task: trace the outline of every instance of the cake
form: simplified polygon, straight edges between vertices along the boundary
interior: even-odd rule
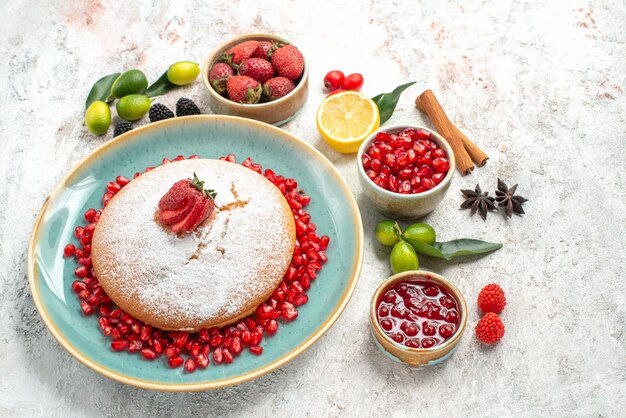
[[[124,187],[107,205],[99,219],[92,240],[93,269],[102,287],[116,305],[136,318],[159,329],[194,332],[203,328],[220,327],[230,324],[253,313],[258,306],[271,295],[281,281],[291,262],[296,238],[294,220],[290,207],[278,188],[263,176],[239,165],[224,161],[204,159],[194,159],[169,163],[143,174]],[[158,221],[159,202],[176,182],[197,177],[215,192],[214,209],[210,216],[193,230],[176,233]]]

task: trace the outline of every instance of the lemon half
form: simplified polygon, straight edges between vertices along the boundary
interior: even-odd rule
[[[318,130],[325,141],[335,150],[342,153],[352,153],[357,152],[360,144],[380,126],[380,117],[378,108],[375,102],[360,93],[352,91],[345,91],[328,97],[320,104],[316,119]]]

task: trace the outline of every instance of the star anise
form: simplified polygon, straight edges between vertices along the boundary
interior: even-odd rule
[[[488,191],[483,192],[477,183],[475,190],[465,189],[461,190],[461,192],[465,197],[465,201],[461,205],[461,209],[466,209],[471,208],[471,216],[478,211],[483,220],[486,220],[487,212],[496,209],[494,202],[495,198],[490,196]]]
[[[509,189],[505,183],[500,179],[498,177],[498,188],[495,192],[497,201],[499,206],[504,208],[504,214],[510,218],[511,218],[513,213],[520,215],[525,213],[521,205],[529,200],[521,196],[515,194],[518,184],[516,184]]]

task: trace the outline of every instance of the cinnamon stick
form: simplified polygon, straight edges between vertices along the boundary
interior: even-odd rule
[[[454,153],[457,168],[462,175],[466,175],[472,172],[474,168],[472,160],[465,147],[461,136],[458,135],[459,132],[449,119],[431,90],[429,88],[417,97],[415,103],[417,108],[428,115],[434,124],[437,130],[449,143]]]

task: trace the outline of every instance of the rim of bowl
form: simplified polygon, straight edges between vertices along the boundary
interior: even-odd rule
[[[357,156],[357,164],[359,169],[359,173],[363,178],[374,186],[376,191],[392,198],[404,200],[413,200],[428,196],[435,193],[451,181],[456,169],[456,162],[454,153],[448,142],[439,134],[431,129],[419,125],[403,124],[390,125],[392,126],[381,127],[374,132],[360,145]],[[409,128],[412,129],[428,131],[447,152],[450,166],[445,178],[436,186],[431,189],[424,192],[413,194],[403,194],[390,191],[382,188],[372,181],[366,174],[361,160],[365,151],[374,140],[377,134],[381,132],[388,132],[395,133]]]
[[[217,93],[211,85],[208,79],[208,73],[212,65],[217,62],[217,57],[227,49],[226,45],[239,43],[248,40],[274,40],[285,44],[296,45],[286,39],[276,35],[265,33],[255,33],[238,36],[222,44],[213,50],[205,60],[202,71],[202,77],[205,86],[211,95],[217,100],[223,103],[237,107],[248,108],[252,107],[257,108],[269,107],[280,104],[297,93],[303,90],[305,85],[304,80],[308,79],[308,75],[309,71],[307,59],[301,49],[297,47],[302,55],[304,63],[304,69],[301,77],[294,89],[286,95],[276,100],[264,103],[248,104],[243,104],[235,102],[224,97]]]
[[[383,281],[377,288],[372,298],[370,306],[370,322],[371,326],[375,327],[385,340],[391,343],[396,347],[411,353],[419,353],[436,352],[450,345],[457,343],[465,330],[466,326],[468,313],[467,306],[464,296],[456,286],[444,277],[436,273],[422,270],[412,270],[395,274]],[[443,286],[447,288],[459,304],[461,314],[459,327],[457,328],[452,336],[441,344],[428,348],[415,348],[407,347],[396,342],[389,337],[380,326],[376,311],[377,300],[382,292],[396,282],[420,278],[425,280],[438,281],[431,278],[435,278],[439,280]]]

